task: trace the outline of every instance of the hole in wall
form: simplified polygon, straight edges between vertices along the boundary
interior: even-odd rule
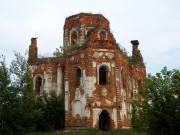
[[[109,113],[105,110],[103,110],[99,116],[99,129],[105,131],[109,131],[110,129],[110,118]]]

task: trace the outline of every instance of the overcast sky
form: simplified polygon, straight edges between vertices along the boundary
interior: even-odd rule
[[[0,54],[5,54],[8,65],[14,56],[13,51],[19,52],[23,54],[27,51],[30,44],[31,37],[38,37],[38,46],[39,54],[44,55],[50,54],[54,52],[56,48],[63,44],[63,27],[65,19],[68,16],[82,12],[95,13],[100,13],[106,17],[110,22],[110,28],[114,35],[117,42],[123,45],[131,55],[132,49],[131,40],[139,40],[140,44],[139,47],[146,63],[147,73],[151,73],[153,74],[160,71],[165,65],[169,69],[180,68],[180,0],[0,0]]]

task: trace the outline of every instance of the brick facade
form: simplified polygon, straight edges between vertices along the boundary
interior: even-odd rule
[[[119,46],[110,30],[109,21],[103,16],[99,14],[81,13],[66,18],[64,26],[64,51],[63,56],[50,58],[38,58],[37,44],[36,38],[31,38],[31,44],[29,47],[29,56],[28,63],[33,75],[34,88],[39,95],[43,91],[50,92],[48,91],[53,90],[60,94],[64,94],[65,98],[65,124],[66,128],[99,128],[105,130],[114,129],[131,128],[131,106],[129,102],[130,99],[138,97],[138,84],[144,81],[146,74],[146,69],[143,62],[143,58],[138,48],[139,43],[137,40],[131,41],[133,48],[132,53],[132,57],[128,57]],[[104,123],[106,124],[99,124]]]

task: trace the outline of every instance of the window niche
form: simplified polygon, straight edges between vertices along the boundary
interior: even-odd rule
[[[76,86],[79,87],[81,86],[82,74],[81,69],[78,67],[76,70]]]
[[[107,32],[104,30],[102,30],[100,31],[98,36],[99,40],[107,40]]]
[[[105,66],[101,66],[99,69],[99,85],[106,85],[108,82],[108,68]]]
[[[38,75],[35,79],[35,91],[38,96],[42,91],[42,78],[39,76]]]
[[[76,45],[78,42],[78,32],[75,30],[74,29],[71,33],[71,45]]]
[[[142,94],[142,82],[139,78],[138,83],[138,93],[141,94]]]
[[[121,73],[121,85],[123,89],[126,87],[125,76],[124,70],[122,68]]]

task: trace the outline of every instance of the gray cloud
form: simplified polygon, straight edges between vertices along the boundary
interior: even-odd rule
[[[0,25],[0,47],[1,45],[0,54],[6,55],[6,58],[9,62],[13,57],[13,50],[24,53],[28,48],[31,37],[38,37],[38,45],[39,53],[42,54],[52,53],[56,48],[63,44],[63,27],[65,18],[70,15],[82,12],[102,13],[110,22],[111,29],[115,37],[117,42],[119,42],[131,53],[132,50],[130,40],[134,39],[138,39],[140,43],[140,48],[144,58],[144,60],[147,64],[147,72],[155,73],[161,70],[163,66],[167,65],[170,69],[179,67],[180,63],[178,59],[180,55],[179,51],[174,54],[173,49],[179,47],[180,39],[180,20],[179,16],[180,12],[180,0],[174,0],[171,1],[167,0],[150,0],[152,1],[136,0],[97,0],[86,1],[78,0],[74,1],[70,0],[63,1],[57,0],[25,0],[18,0],[14,1],[10,0],[0,1],[0,14],[1,18]]]

